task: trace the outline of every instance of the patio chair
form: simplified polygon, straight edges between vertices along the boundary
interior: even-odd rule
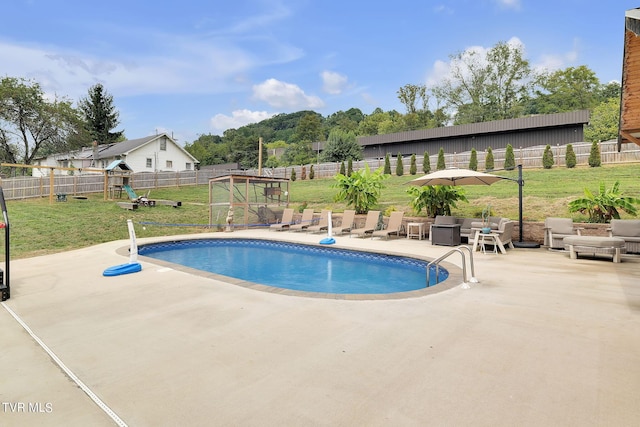
[[[499,223],[498,228],[494,233],[498,234],[498,236],[504,247],[508,245],[512,250],[514,247],[512,240],[514,227],[515,226],[515,222],[506,218],[502,218]]]
[[[626,251],[628,253],[640,253],[640,220],[624,219],[612,219],[610,223],[609,234],[610,237],[616,237],[621,238],[625,241]]]
[[[375,231],[377,227],[380,214],[380,211],[368,211],[364,226],[360,228],[354,229],[350,231],[350,238],[354,234],[359,237],[363,237]]]
[[[283,231],[281,230],[287,229],[293,224],[293,220],[294,210],[291,208],[285,208],[280,223],[272,224],[270,226],[270,230],[279,231]]]
[[[311,226],[313,221],[314,213],[313,209],[304,209],[302,215],[301,221],[299,223],[291,225],[289,228],[289,231],[305,231]]]
[[[545,230],[544,239],[544,245],[551,249],[560,249],[564,250],[565,246],[563,241],[564,237],[579,235],[581,235],[581,228],[574,227],[572,218],[562,218],[550,217],[545,219],[544,230]]]
[[[398,237],[403,226],[403,220],[404,212],[398,211],[393,211],[390,215],[386,228],[382,230],[372,231],[372,237],[385,237],[387,240],[391,234],[395,234]]]
[[[335,227],[332,231],[334,235],[340,235],[346,232],[350,232],[354,225],[355,215],[355,210],[345,210],[343,213],[341,223],[339,227]]]
[[[320,218],[317,224],[309,226],[307,229],[308,232],[319,232],[328,230],[328,223],[331,212],[330,210],[322,210],[320,216]]]

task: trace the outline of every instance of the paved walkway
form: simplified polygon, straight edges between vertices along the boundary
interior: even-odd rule
[[[427,295],[405,299],[359,301],[291,296],[253,290],[144,261],[141,273],[115,277],[101,277],[104,268],[128,261],[117,250],[127,246],[126,240],[70,252],[15,261],[11,265],[12,298],[0,306],[1,337],[0,348],[0,426],[83,426],[117,425],[107,412],[131,426],[355,426],[433,426],[452,425],[495,426],[640,426],[640,257],[624,257],[620,265],[604,259],[569,259],[568,254],[540,249],[509,249],[506,255],[477,253],[475,260],[477,283],[467,290],[458,285]],[[449,250],[423,241],[400,239],[387,241],[338,237],[336,245],[436,257]],[[316,243],[324,236],[254,230],[219,235],[286,239]],[[15,313],[68,369],[65,373],[10,313]],[[75,375],[95,401],[72,380]]]

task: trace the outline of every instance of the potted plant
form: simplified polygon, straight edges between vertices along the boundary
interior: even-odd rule
[[[485,208],[484,208],[481,215],[482,221],[482,230],[481,228],[482,233],[487,234],[491,232],[491,229],[489,221],[491,214],[491,208],[490,204]]]

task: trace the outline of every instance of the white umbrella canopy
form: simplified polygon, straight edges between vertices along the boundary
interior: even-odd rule
[[[503,179],[512,180],[509,178],[466,169],[453,168],[436,171],[412,180],[407,184],[419,186],[444,185],[490,185]]]

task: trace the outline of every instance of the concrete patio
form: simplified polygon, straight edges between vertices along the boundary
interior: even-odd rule
[[[640,256],[624,256],[618,265],[609,258],[569,260],[569,254],[542,249],[509,249],[506,255],[476,253],[475,274],[480,282],[465,290],[458,283],[429,294],[404,299],[356,300],[294,296],[256,290],[142,260],[143,272],[115,277],[102,277],[104,268],[128,261],[121,253],[128,241],[118,241],[69,252],[11,262],[11,298],[0,307],[2,326],[0,360],[0,424],[4,426],[92,426],[124,424],[132,426],[356,426],[433,426],[452,425],[495,426],[631,426],[640,424]],[[401,239],[375,240],[338,236],[336,246],[438,257],[451,248],[431,245],[426,241]],[[254,230],[211,234],[217,237],[254,237],[316,243],[324,236],[299,233]],[[15,314],[103,405],[91,399],[11,314]],[[449,260],[459,266],[460,256]]]

